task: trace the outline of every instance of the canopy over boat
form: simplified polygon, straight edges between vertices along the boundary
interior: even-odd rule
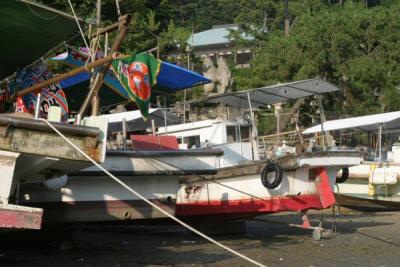
[[[157,84],[153,89],[170,93],[200,85],[212,82],[203,76],[195,72],[167,62],[163,61],[162,60],[157,78]],[[50,59],[54,61],[60,61],[67,65],[75,67],[82,66],[84,65],[88,56],[85,48],[76,49],[69,46],[68,51]],[[105,78],[105,84],[112,89],[123,98],[129,99],[129,96],[110,69]],[[62,88],[67,88],[89,80],[90,78],[89,73],[81,73],[60,82]]]
[[[159,93],[171,93],[203,84],[212,82],[203,76],[195,72],[167,62],[161,61],[157,78],[156,86],[151,88],[153,96]],[[88,92],[90,76],[88,72],[84,72],[60,81],[60,85],[63,89],[69,100],[69,104],[72,110],[79,110],[81,101]],[[103,87],[100,91],[100,103],[102,107],[108,107],[116,103],[120,103],[131,100],[128,93],[115,76],[115,75],[110,69],[105,77]],[[88,57],[88,49],[83,47],[77,48],[69,46],[67,51],[52,58],[49,60],[58,61],[71,67],[80,67],[86,64]],[[97,57],[103,57],[102,52],[98,52]]]
[[[323,123],[323,131],[329,131],[349,129],[355,131],[359,131],[378,132],[381,125],[384,130],[391,130],[400,128],[400,110],[395,112],[383,113],[379,114],[369,115],[335,120],[327,121]],[[303,131],[303,134],[307,134],[318,133],[322,132],[321,124],[309,128]]]
[[[0,1],[0,34],[1,38],[0,47],[1,54],[0,69],[0,81],[20,69],[43,57],[50,49],[63,42],[77,30],[77,24],[70,15],[43,5],[24,0],[17,1],[15,0]]]
[[[338,87],[320,78],[311,79],[298,81],[253,89],[237,92],[230,92],[211,96],[203,99],[205,101],[224,104],[240,108],[250,108],[249,103],[250,102],[252,108],[255,108],[270,104],[285,102],[289,100],[296,99],[313,95],[326,93],[340,90]]]
[[[109,132],[122,131],[122,122],[124,118],[127,123],[127,132],[131,131],[144,130],[152,127],[152,120],[154,120],[156,127],[164,127],[166,122],[168,125],[173,125],[181,123],[181,119],[169,111],[158,108],[153,109],[149,109],[149,119],[145,122],[139,110],[103,115],[101,117],[107,118],[109,123]]]

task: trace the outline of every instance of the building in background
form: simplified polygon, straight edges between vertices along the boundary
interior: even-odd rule
[[[250,47],[242,47],[238,48],[234,46],[232,41],[229,37],[231,31],[238,30],[238,26],[233,24],[228,24],[226,25],[221,25],[213,26],[211,29],[196,33],[190,36],[188,40],[189,52],[196,57],[202,58],[209,57],[216,63],[219,57],[223,57],[227,61],[231,61],[235,63],[236,68],[250,67],[250,60],[252,59],[253,55]],[[250,41],[254,39],[252,36],[244,35],[241,37]],[[185,57],[179,54],[169,55],[179,59]]]

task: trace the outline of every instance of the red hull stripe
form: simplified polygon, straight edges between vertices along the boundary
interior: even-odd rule
[[[32,229],[40,229],[42,220],[42,212],[31,212],[15,210],[3,209],[0,208],[0,228],[9,228]]]
[[[218,200],[214,201],[206,201],[191,203],[177,203],[176,208],[176,216],[193,216],[200,215],[221,214],[244,213],[270,213],[284,211],[299,211],[309,209],[322,209],[323,207],[321,203],[319,195],[299,195],[301,196],[289,197],[276,197],[263,200],[259,199],[250,199],[234,200],[222,201]]]

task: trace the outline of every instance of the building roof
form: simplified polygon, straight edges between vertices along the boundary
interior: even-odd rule
[[[188,40],[188,44],[192,46],[193,48],[201,46],[216,45],[222,45],[230,43],[229,36],[231,30],[238,30],[238,26],[233,24],[223,25],[213,26],[211,29],[193,34]],[[242,35],[243,38],[247,40],[252,40],[255,39],[251,36],[246,35]]]

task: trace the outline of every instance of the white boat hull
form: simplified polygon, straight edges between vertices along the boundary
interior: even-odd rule
[[[379,162],[367,162],[362,164],[355,166],[349,168],[349,179],[343,183],[339,184],[335,192],[338,195],[339,203],[346,206],[363,209],[400,209],[400,182],[392,184],[371,184],[370,177],[374,169],[379,166]],[[397,173],[397,177],[400,178],[400,165],[391,163],[387,164],[380,168],[385,168],[388,172]]]
[[[213,221],[220,220],[226,220],[288,210],[298,211],[310,209],[320,209],[331,205],[333,196],[332,190],[337,171],[344,165],[339,159],[330,163],[307,160],[311,157],[296,158],[296,166],[292,169],[284,171],[282,183],[275,189],[267,189],[262,185],[260,174],[267,162],[261,162],[220,169],[218,174],[213,176],[191,175],[145,175],[132,173],[119,177],[128,185],[169,212],[179,217],[199,217],[208,218]],[[37,183],[25,184],[21,189],[21,197],[29,193],[29,197],[22,200],[26,205],[42,207],[45,211],[44,216],[44,222],[119,222],[149,219],[162,219],[167,217],[146,205],[146,204],[106,176],[96,176],[84,175],[91,173],[87,170],[79,172],[80,176],[70,176],[65,186],[57,190],[49,190]],[[326,178],[325,190],[328,188],[332,195],[331,199],[326,200],[319,187],[321,173]],[[347,164],[359,162],[360,158],[353,155],[347,159]],[[299,163],[307,165],[298,166]]]

